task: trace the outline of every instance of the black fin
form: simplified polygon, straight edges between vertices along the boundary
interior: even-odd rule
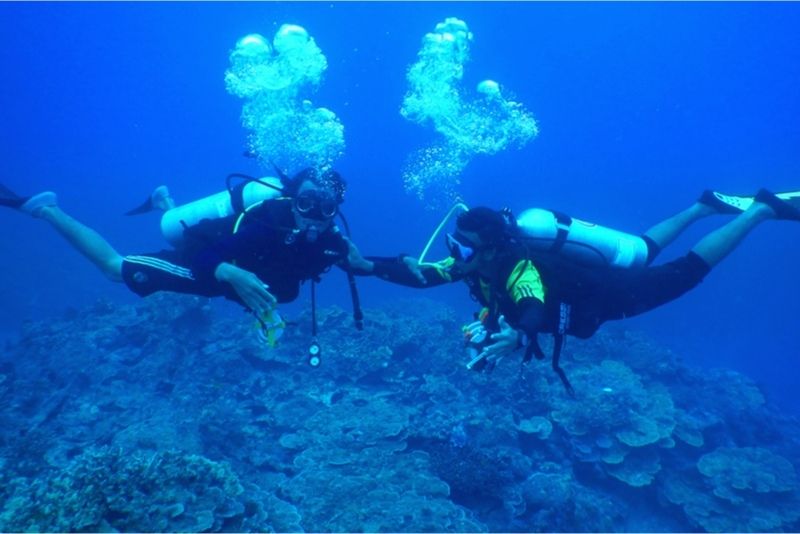
[[[5,206],[13,208],[18,208],[28,200],[29,198],[21,197],[12,191],[2,184],[0,184],[0,206]]]
[[[788,202],[791,205],[796,207],[800,205],[800,191],[794,191],[788,192],[776,193],[775,196],[781,200]]]
[[[800,221],[800,197],[791,196],[795,193],[782,193],[782,198],[765,189],[761,189],[755,197],[755,201],[767,204],[774,211],[780,220],[791,220]]]
[[[126,216],[138,215],[150,212],[154,209],[152,202],[152,198],[148,197],[144,203],[137,207],[125,213]]]

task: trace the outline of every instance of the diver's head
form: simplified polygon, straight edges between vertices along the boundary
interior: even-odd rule
[[[477,270],[488,271],[502,248],[508,241],[508,222],[503,213],[483,207],[476,207],[459,215],[456,225],[456,231],[446,236],[448,250],[462,271],[467,272],[472,272]]]
[[[317,233],[328,229],[333,223],[333,219],[338,212],[339,206],[343,201],[344,192],[346,187],[344,181],[336,171],[327,171],[321,172],[310,168],[302,171],[284,183],[284,190],[286,195],[292,198],[292,209],[298,229],[312,231]]]

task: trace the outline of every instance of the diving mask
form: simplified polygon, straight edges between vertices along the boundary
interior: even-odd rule
[[[453,234],[448,233],[446,236],[446,241],[448,250],[451,256],[458,261],[469,263],[474,259],[479,249],[474,245],[465,243],[463,239],[461,240],[457,239]]]
[[[308,190],[302,192],[295,197],[294,202],[294,206],[298,213],[303,217],[318,220],[325,220],[332,219],[336,214],[338,210],[338,204],[335,198],[331,195],[325,192],[316,190]]]

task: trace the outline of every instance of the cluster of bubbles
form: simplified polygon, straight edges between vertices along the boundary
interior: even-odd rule
[[[405,118],[423,125],[431,124],[442,137],[433,146],[421,149],[410,155],[403,173],[406,189],[427,201],[429,206],[456,199],[460,174],[474,156],[480,154],[492,155],[509,147],[521,147],[538,134],[537,122],[523,105],[505,98],[498,83],[491,80],[484,80],[477,85],[477,95],[470,99],[464,97],[460,84],[464,73],[464,64],[469,60],[469,44],[473,37],[465,22],[451,17],[436,25],[435,32],[426,34],[416,62],[408,69],[407,78],[409,87],[400,112]]]
[[[308,100],[302,98],[301,92],[318,87],[327,65],[327,60],[308,32],[300,26],[285,24],[276,32],[271,45],[267,39],[257,33],[240,38],[230,56],[230,66],[224,75],[228,92],[243,99],[242,123],[249,131],[250,152],[263,163],[274,162],[291,174],[309,166],[327,170],[343,154],[345,146],[343,125],[334,112],[323,107],[316,107]]]

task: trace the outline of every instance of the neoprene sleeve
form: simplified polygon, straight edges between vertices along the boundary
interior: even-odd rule
[[[435,269],[426,267],[421,268],[421,272],[428,283],[424,284],[409,270],[407,265],[402,261],[401,257],[366,257],[366,259],[374,263],[374,269],[372,273],[354,272],[360,275],[371,274],[390,282],[410,287],[421,288],[431,287],[441,285],[456,280],[449,280],[441,276],[439,272]]]

